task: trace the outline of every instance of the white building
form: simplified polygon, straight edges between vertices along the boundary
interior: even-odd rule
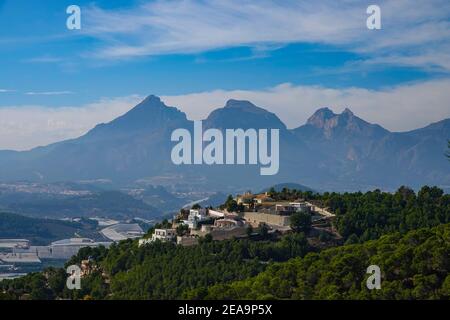
[[[174,229],[155,229],[155,231],[152,236],[152,239],[155,240],[168,241],[172,241],[176,235],[176,230]]]
[[[198,221],[202,221],[207,219],[207,214],[206,209],[202,208],[198,209],[190,209],[190,212],[188,218],[190,220],[197,219]]]
[[[311,207],[305,202],[292,202],[288,203],[277,203],[275,206],[275,213],[278,214],[292,214],[296,212],[308,212],[308,214],[311,210]]]
[[[139,242],[139,246],[141,246],[150,243],[154,241],[159,240],[163,242],[169,242],[174,240],[176,236],[176,230],[174,229],[155,229],[155,230],[151,238],[144,239],[140,239]]]
[[[187,220],[182,220],[182,223],[187,225],[191,229],[196,229],[199,222],[203,221],[208,220],[207,212],[205,208],[202,208],[198,209],[190,209],[189,215]]]
[[[311,206],[309,205],[305,202],[291,202],[293,203],[288,204],[297,210],[295,211],[307,212],[311,212]]]
[[[209,216],[213,217],[214,218],[224,218],[225,216],[225,212],[220,211],[216,210],[209,209]]]

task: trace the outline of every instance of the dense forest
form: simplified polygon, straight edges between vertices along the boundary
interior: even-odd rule
[[[66,265],[80,264],[82,260],[91,259],[92,263],[99,266],[102,271],[94,272],[83,279],[81,290],[68,291],[65,285],[67,276],[63,269],[49,269],[42,273],[34,273],[18,279],[0,281],[0,297],[16,299],[25,295],[35,299],[73,298],[78,299],[86,298],[103,299],[107,298],[120,299],[172,299],[189,297],[192,289],[206,291],[210,285],[251,277],[264,270],[271,261],[285,261],[293,257],[303,256],[311,250],[303,233],[285,235],[280,241],[266,240],[233,240],[220,242],[204,240],[198,246],[183,247],[170,243],[156,242],[139,248],[136,241],[127,240],[112,246],[108,250],[103,247],[97,248],[82,248]]]
[[[198,298],[207,299],[450,299],[450,262],[449,258],[450,248],[450,223],[432,228],[427,228],[411,231],[404,235],[397,233],[383,236],[379,239],[366,242],[362,244],[349,245],[328,249],[318,253],[311,253],[303,258],[296,258],[284,263],[272,264],[267,270],[252,278],[227,284],[216,285],[208,289],[208,293],[200,292]],[[366,280],[369,275],[366,271],[367,266],[376,264],[380,267],[382,273],[381,290],[368,290],[366,286]]]
[[[383,192],[376,190],[363,193],[359,192],[353,193],[328,193],[320,194],[309,191],[303,192],[295,190],[284,189],[280,192],[271,189],[268,195],[277,200],[289,200],[304,199],[328,208],[337,215],[334,224],[340,234],[350,243],[356,243],[379,238],[381,235],[393,232],[404,232],[420,228],[431,227],[450,222],[450,194],[445,194],[440,188],[424,186],[417,194],[410,188],[402,186],[394,193]]]
[[[198,246],[184,247],[169,243],[155,242],[138,248],[137,241],[126,240],[108,248],[84,248],[66,264],[79,264],[88,258],[92,267],[89,275],[83,277],[81,290],[68,290],[65,286],[67,276],[65,270],[52,268],[17,279],[0,281],[0,299],[56,299],[60,298],[83,299],[221,299],[225,298],[288,299],[449,299],[450,279],[449,275],[450,231],[450,197],[435,187],[424,187],[416,194],[410,188],[402,187],[394,193],[388,193],[377,190],[364,193],[327,193],[321,194],[285,189],[280,191],[270,190],[270,196],[277,200],[305,199],[315,204],[327,207],[336,214],[333,223],[334,227],[342,236],[346,244],[326,249],[312,245],[309,227],[310,222],[299,216],[293,221],[293,232],[285,235],[270,234],[261,226],[258,236],[245,239],[236,239],[217,242],[208,237],[202,238]],[[365,288],[366,268],[372,264],[380,265],[382,272],[382,289],[369,291]],[[229,198],[227,206],[235,206]]]

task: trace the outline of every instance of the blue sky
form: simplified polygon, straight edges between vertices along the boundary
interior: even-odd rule
[[[305,89],[305,95],[316,93],[318,98],[307,100],[310,105],[286,111],[284,117],[301,123],[313,109],[334,100],[320,98],[321,94],[311,90],[322,90],[324,98],[333,89],[340,98],[363,92],[375,99],[383,99],[387,94],[402,92],[407,88],[427,88],[428,93],[445,88],[450,78],[450,1],[377,1],[381,8],[382,30],[366,29],[366,7],[374,1],[272,1],[266,0],[156,1],[0,0],[0,109],[22,109],[31,112],[45,108],[85,108],[109,99],[129,104],[150,93],[166,97],[166,101],[188,105],[184,110],[194,118],[204,116],[211,107],[219,107],[224,98],[251,97],[275,109],[266,93],[276,92],[279,100],[293,101],[292,91]],[[369,110],[360,107],[362,115],[371,116],[391,129],[406,130],[449,115],[448,96],[439,96],[441,100],[431,99],[436,107],[435,116],[396,125],[393,115],[385,109]],[[55,118],[61,124],[52,135],[27,145],[12,140],[17,115],[10,112],[1,116],[9,123],[9,132],[4,132],[4,142],[0,137],[0,148],[24,148],[83,133],[94,123],[87,123],[74,130],[63,127],[66,120]],[[72,4],[81,6],[82,30],[66,29],[66,8]],[[118,113],[119,108],[103,118],[93,119],[107,121]],[[194,107],[204,101],[220,104],[211,106]],[[352,98],[356,109],[364,103]],[[390,101],[400,100],[402,96],[394,96]],[[336,104],[338,110],[345,106]]]

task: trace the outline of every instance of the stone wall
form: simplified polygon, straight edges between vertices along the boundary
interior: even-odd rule
[[[265,223],[270,225],[281,226],[285,227],[290,225],[290,217],[286,216],[256,212],[245,212],[244,215],[244,219],[250,224],[254,227],[259,227],[257,226],[261,223]]]

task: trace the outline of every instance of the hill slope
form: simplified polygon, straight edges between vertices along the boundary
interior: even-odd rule
[[[450,282],[448,252],[450,252],[450,223],[429,229],[421,229],[412,231],[403,236],[398,233],[384,236],[377,240],[358,245],[349,245],[325,250],[319,253],[308,254],[306,257],[293,259],[287,262],[272,265],[265,271],[255,277],[229,284],[222,284],[211,287],[206,295],[200,298],[213,299],[393,299],[398,300],[409,299],[450,299]],[[366,286],[367,277],[366,270],[369,265],[377,265],[381,268],[382,277],[380,290],[368,290]]]
[[[0,212],[0,238],[24,238],[30,240],[32,245],[46,245],[54,241],[67,238],[76,237],[76,235],[92,238],[99,238],[99,234],[95,231],[97,225],[95,221],[87,220],[83,220],[80,222],[74,222],[46,219],[40,219],[27,217],[20,215]]]
[[[139,217],[149,219],[155,218],[162,214],[162,211],[144,202],[122,192],[118,191],[97,191],[82,195],[65,195],[45,193],[17,192],[6,192],[0,193],[0,210],[10,212],[23,214],[29,216],[58,218],[63,217],[84,217],[103,216],[111,218],[130,218]]]

